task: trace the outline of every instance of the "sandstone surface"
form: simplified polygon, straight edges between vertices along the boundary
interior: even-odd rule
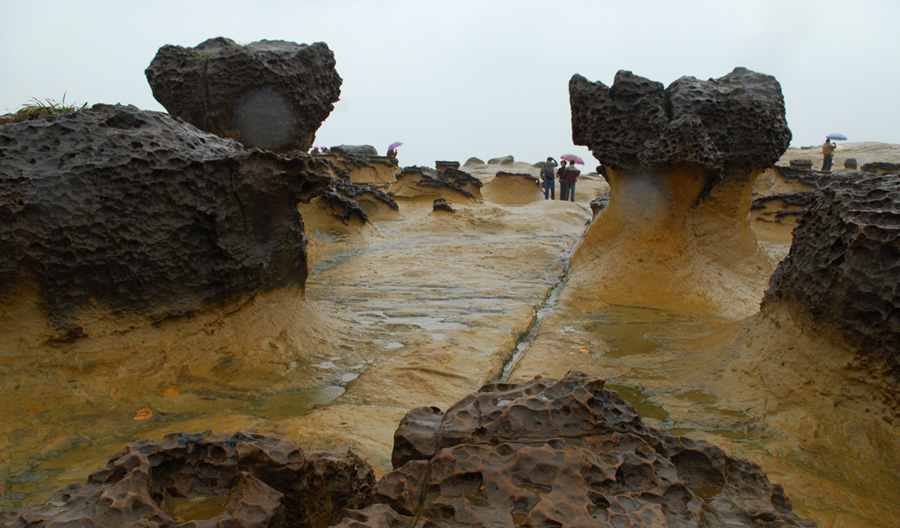
[[[313,144],[316,132],[333,109],[333,105],[339,98],[342,80],[336,71],[334,55],[325,43],[319,42],[309,45],[283,41],[263,40],[240,46],[230,39],[218,37],[207,40],[193,48],[168,45],[161,47],[145,72],[154,96],[168,111],[203,130],[222,136],[236,139],[247,146],[282,152],[292,150],[308,151]]]

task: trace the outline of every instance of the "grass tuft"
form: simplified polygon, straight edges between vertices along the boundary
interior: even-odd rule
[[[67,94],[64,93],[61,103],[48,98],[41,100],[33,97],[31,103],[24,104],[10,117],[6,119],[0,120],[0,123],[5,122],[20,122],[50,117],[57,117],[63,114],[82,111],[87,107],[87,102],[80,106],[73,104],[66,104],[65,99]]]

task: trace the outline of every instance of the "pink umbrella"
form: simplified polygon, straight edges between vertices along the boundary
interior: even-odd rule
[[[390,144],[387,150],[390,151],[394,150],[400,146],[404,145],[403,144],[403,142],[402,142],[397,141]]]
[[[579,156],[572,154],[568,154],[561,156],[561,159],[566,160],[572,163],[577,164],[584,164],[584,161]]]

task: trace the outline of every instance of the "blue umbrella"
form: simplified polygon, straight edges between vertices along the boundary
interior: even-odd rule
[[[844,134],[836,133],[832,133],[825,137],[828,139],[835,140],[839,140],[844,141],[842,140],[847,140],[847,138]]]

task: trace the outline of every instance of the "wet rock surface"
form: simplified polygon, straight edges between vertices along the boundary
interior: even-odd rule
[[[337,526],[787,526],[815,526],[795,516],[781,486],[771,484],[759,466],[729,456],[714,446],[646,427],[634,409],[614,392],[603,389],[603,379],[572,371],[560,380],[538,378],[519,384],[489,384],[443,412],[430,406],[412,410],[401,422],[394,438],[393,471],[385,475],[376,486],[376,504],[352,513]]]
[[[846,175],[833,175],[830,181],[817,190],[814,203],[800,220],[793,234],[793,243],[789,254],[772,275],[763,305],[781,300],[798,307],[806,314],[808,325],[837,325],[851,341],[860,345],[860,353],[864,359],[896,380],[900,380],[900,327],[897,278],[900,261],[900,181],[897,174],[854,173]]]
[[[334,55],[325,43],[319,42],[309,45],[283,41],[264,40],[240,46],[229,38],[217,37],[206,41],[193,48],[168,45],[161,47],[145,72],[155,98],[171,113],[208,132],[236,139],[247,146],[279,151],[297,150],[306,151],[312,146],[316,131],[331,112],[339,97],[342,80],[336,71]]]
[[[368,505],[375,482],[372,468],[347,449],[331,452],[302,451],[293,441],[242,431],[217,435],[209,432],[198,434],[176,433],[167,435],[162,442],[143,441],[130,444],[101,470],[91,475],[85,484],[72,484],[58,491],[46,504],[0,511],[0,524],[10,527],[39,526],[118,527],[122,526],[195,527],[231,526],[240,527],[326,527],[340,521],[344,508],[360,508]]]
[[[785,118],[784,103],[780,85],[774,77],[740,68],[720,78],[703,81],[685,75],[664,89],[663,85],[623,70],[618,72],[611,88],[599,82],[592,83],[579,75],[573,76],[569,84],[572,119],[573,140],[575,144],[588,146],[599,161],[613,169],[625,172],[645,172],[661,167],[689,164],[709,170],[721,176],[734,173],[745,175],[755,169],[773,165],[789,145],[791,134]]]
[[[307,275],[305,234],[296,203],[308,201],[325,190],[330,179],[324,162],[304,155],[289,159],[267,152],[245,150],[236,142],[203,132],[169,115],[123,106],[97,105],[90,109],[56,118],[0,125],[0,291],[10,287],[23,272],[31,274],[39,285],[47,312],[61,325],[82,306],[95,301],[116,311],[150,314],[154,319],[191,312],[203,306],[290,284],[304,285]]]

